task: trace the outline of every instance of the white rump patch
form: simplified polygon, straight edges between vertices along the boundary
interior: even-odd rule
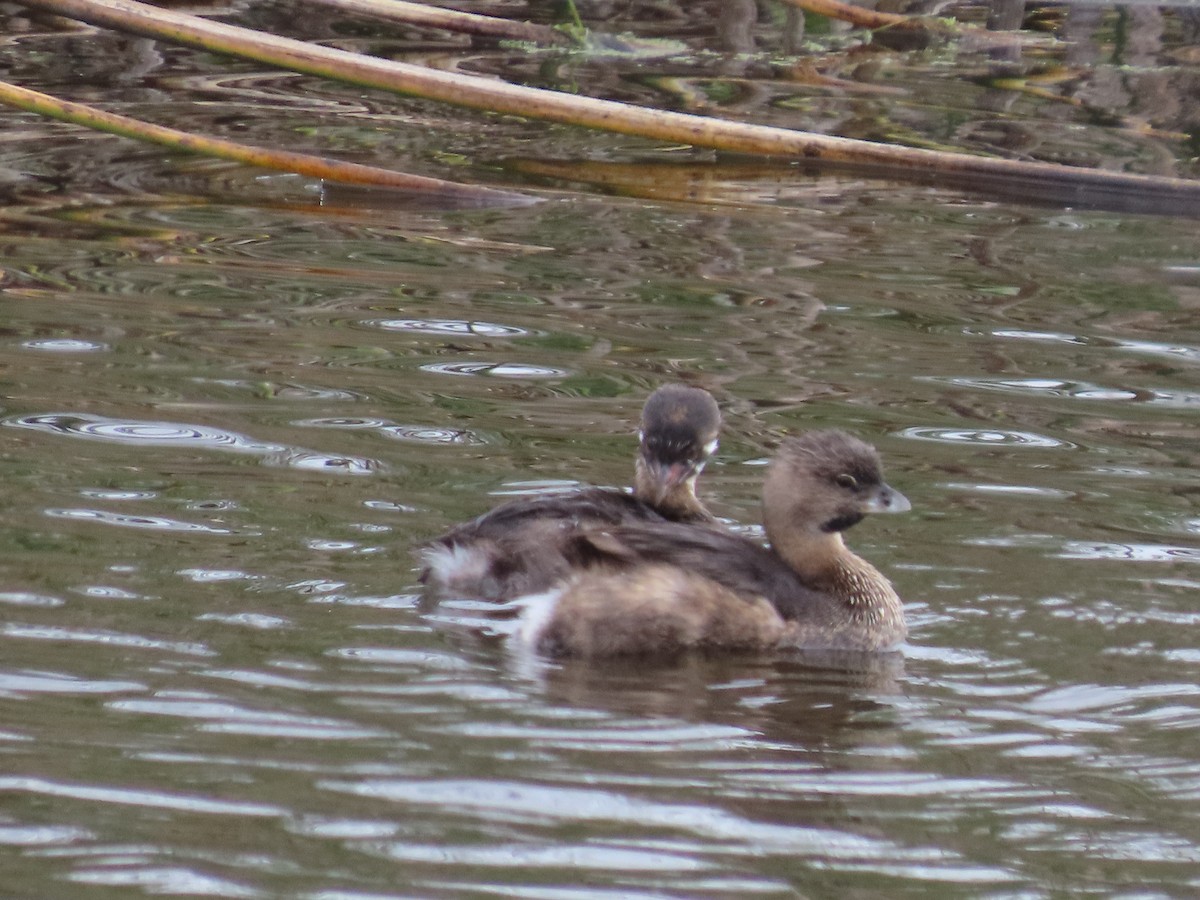
[[[421,556],[430,573],[432,580],[446,590],[454,590],[456,585],[462,583],[476,585],[488,574],[490,563],[487,554],[477,547],[462,545],[452,545],[448,546],[440,544],[423,550]]]

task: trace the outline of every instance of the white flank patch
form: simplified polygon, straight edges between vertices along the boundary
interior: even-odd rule
[[[546,591],[521,597],[512,602],[513,606],[521,608],[520,625],[512,635],[512,639],[521,649],[536,650],[537,643],[555,610],[564,590],[562,586],[557,586]]]

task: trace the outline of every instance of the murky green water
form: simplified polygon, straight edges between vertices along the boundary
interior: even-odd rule
[[[1193,896],[1200,887],[1199,460],[1200,241],[1194,221],[1001,204],[981,197],[848,177],[722,175],[707,187],[717,202],[688,204],[560,191],[533,208],[466,212],[358,208],[318,198],[302,181],[191,161],[0,111],[0,168],[13,173],[0,216],[0,850],[5,896],[432,897],[890,897]],[[694,660],[680,666],[532,664],[477,627],[469,604],[431,611],[419,602],[410,547],[511,494],[567,483],[628,484],[639,404],[654,385],[682,377],[710,388],[727,416],[720,457],[705,473],[704,496],[721,515],[755,523],[762,462],[783,433],[816,425],[843,425],[876,443],[915,512],[857,527],[852,543],[896,581],[913,630],[902,657],[849,668],[818,656]],[[73,49],[147,117],[189,84],[221,109],[214,59],[174,50],[134,75],[112,65],[104,38],[76,37]],[[355,119],[356,92],[325,85],[309,95],[288,78],[278,106],[341,125],[349,147],[384,139],[375,122]],[[499,154],[546,132],[545,155],[590,138],[507,120],[495,129]],[[588,146],[629,164],[643,151],[631,139],[597,138]],[[31,37],[4,48],[31,82]]]

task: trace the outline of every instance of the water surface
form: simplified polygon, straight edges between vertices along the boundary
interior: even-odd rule
[[[1198,666],[1200,242],[1191,220],[1026,205],[861,177],[717,169],[703,202],[599,194],[503,175],[545,202],[512,210],[374,209],[342,203],[300,180],[176,157],[0,112],[0,170],[16,173],[0,216],[0,649],[0,843],[6,844],[5,890],[14,896],[416,897],[1193,896],[1200,887]],[[836,424],[875,442],[914,512],[856,527],[851,543],[890,575],[906,600],[913,633],[902,655],[850,660],[811,655],[688,660],[680,665],[547,663],[514,655],[468,602],[432,610],[420,600],[411,547],[515,493],[630,481],[636,412],[652,387],[676,379],[707,386],[723,406],[726,433],[702,490],[719,514],[754,524],[763,462],[785,433]],[[335,144],[382,153],[399,142],[361,111],[433,116],[432,110],[135,41],[145,71],[114,64],[111,36],[69,38],[93,84],[119,87],[141,115],[169,110],[182,89],[233,117],[251,89]],[[630,166],[676,152],[508,120],[493,126],[491,151],[468,132],[438,132],[477,155],[507,154],[534,136],[540,156],[596,154]],[[57,35],[9,41],[3,52],[27,81],[55,80],[29,53],[69,39]],[[401,135],[416,162],[429,136]]]

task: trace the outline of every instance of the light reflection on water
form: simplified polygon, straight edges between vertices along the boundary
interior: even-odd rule
[[[23,342],[21,346],[30,349],[40,350],[63,353],[77,353],[102,351],[108,349],[106,345],[100,343],[77,339],[59,338],[57,339],[42,339]]]
[[[1200,361],[1200,348],[1146,340],[1126,340],[1106,338],[1091,340],[1075,335],[1047,332],[1039,332],[1008,329],[999,329],[992,332],[993,336],[1031,341],[1083,345],[1096,345],[1104,347],[1112,347],[1138,353],[1160,356],[1193,362]]]

